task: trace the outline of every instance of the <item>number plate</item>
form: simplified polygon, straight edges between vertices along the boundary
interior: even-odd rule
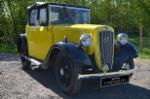
[[[118,84],[121,84],[129,81],[129,75],[125,75],[127,76],[121,76],[108,78],[102,78],[100,81],[100,87],[105,87]]]

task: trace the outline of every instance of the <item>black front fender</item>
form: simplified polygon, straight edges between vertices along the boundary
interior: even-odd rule
[[[54,55],[55,57],[55,52],[56,50],[63,53],[64,55],[74,60],[80,64],[83,65],[87,65],[91,66],[92,65],[90,60],[88,56],[86,54],[81,48],[77,47],[77,45],[73,43],[65,42],[59,42],[55,44],[54,44],[50,50],[46,58],[44,63],[46,63],[46,64],[50,62],[48,61],[53,61]]]
[[[115,56],[120,57],[127,57],[134,58],[138,57],[138,53],[136,48],[130,43],[126,43],[128,44],[122,45],[121,46],[119,50],[119,53]]]
[[[135,47],[130,43],[124,44],[126,45],[121,45],[117,42],[116,44],[115,42],[115,51],[114,62],[115,66],[117,63],[117,65],[122,64],[127,61],[127,59],[131,58],[135,58],[138,57],[138,53]]]

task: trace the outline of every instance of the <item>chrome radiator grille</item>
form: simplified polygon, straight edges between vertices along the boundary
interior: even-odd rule
[[[101,61],[102,65],[107,65],[110,69],[111,67],[113,63],[112,64],[113,60],[113,48],[114,36],[112,32],[108,31],[103,31],[99,33],[99,43],[100,51]]]

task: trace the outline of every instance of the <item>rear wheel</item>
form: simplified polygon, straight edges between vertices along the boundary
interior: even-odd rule
[[[31,62],[26,59],[28,57],[28,53],[26,48],[22,48],[24,47],[21,45],[20,54],[21,61],[23,68],[29,68],[31,63],[29,63]]]
[[[56,57],[55,66],[55,73],[56,81],[61,90],[67,94],[72,95],[76,94],[80,89],[81,85],[81,80],[78,79],[78,75],[79,75],[81,70],[78,63],[73,60],[72,60],[65,56],[61,53],[58,53]]]

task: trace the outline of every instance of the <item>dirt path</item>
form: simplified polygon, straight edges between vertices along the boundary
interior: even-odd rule
[[[136,70],[129,84],[113,86],[113,87],[104,88],[100,89],[99,86],[99,82],[95,80],[87,80],[83,82],[83,88],[82,88],[80,93],[76,96],[70,97],[65,95],[58,89],[56,84],[55,83],[53,75],[48,71],[39,70],[33,71],[29,70],[25,70],[21,68],[21,64],[19,59],[17,55],[9,54],[0,54],[0,99],[57,99],[61,98],[70,99],[150,99],[150,60],[136,59]]]

